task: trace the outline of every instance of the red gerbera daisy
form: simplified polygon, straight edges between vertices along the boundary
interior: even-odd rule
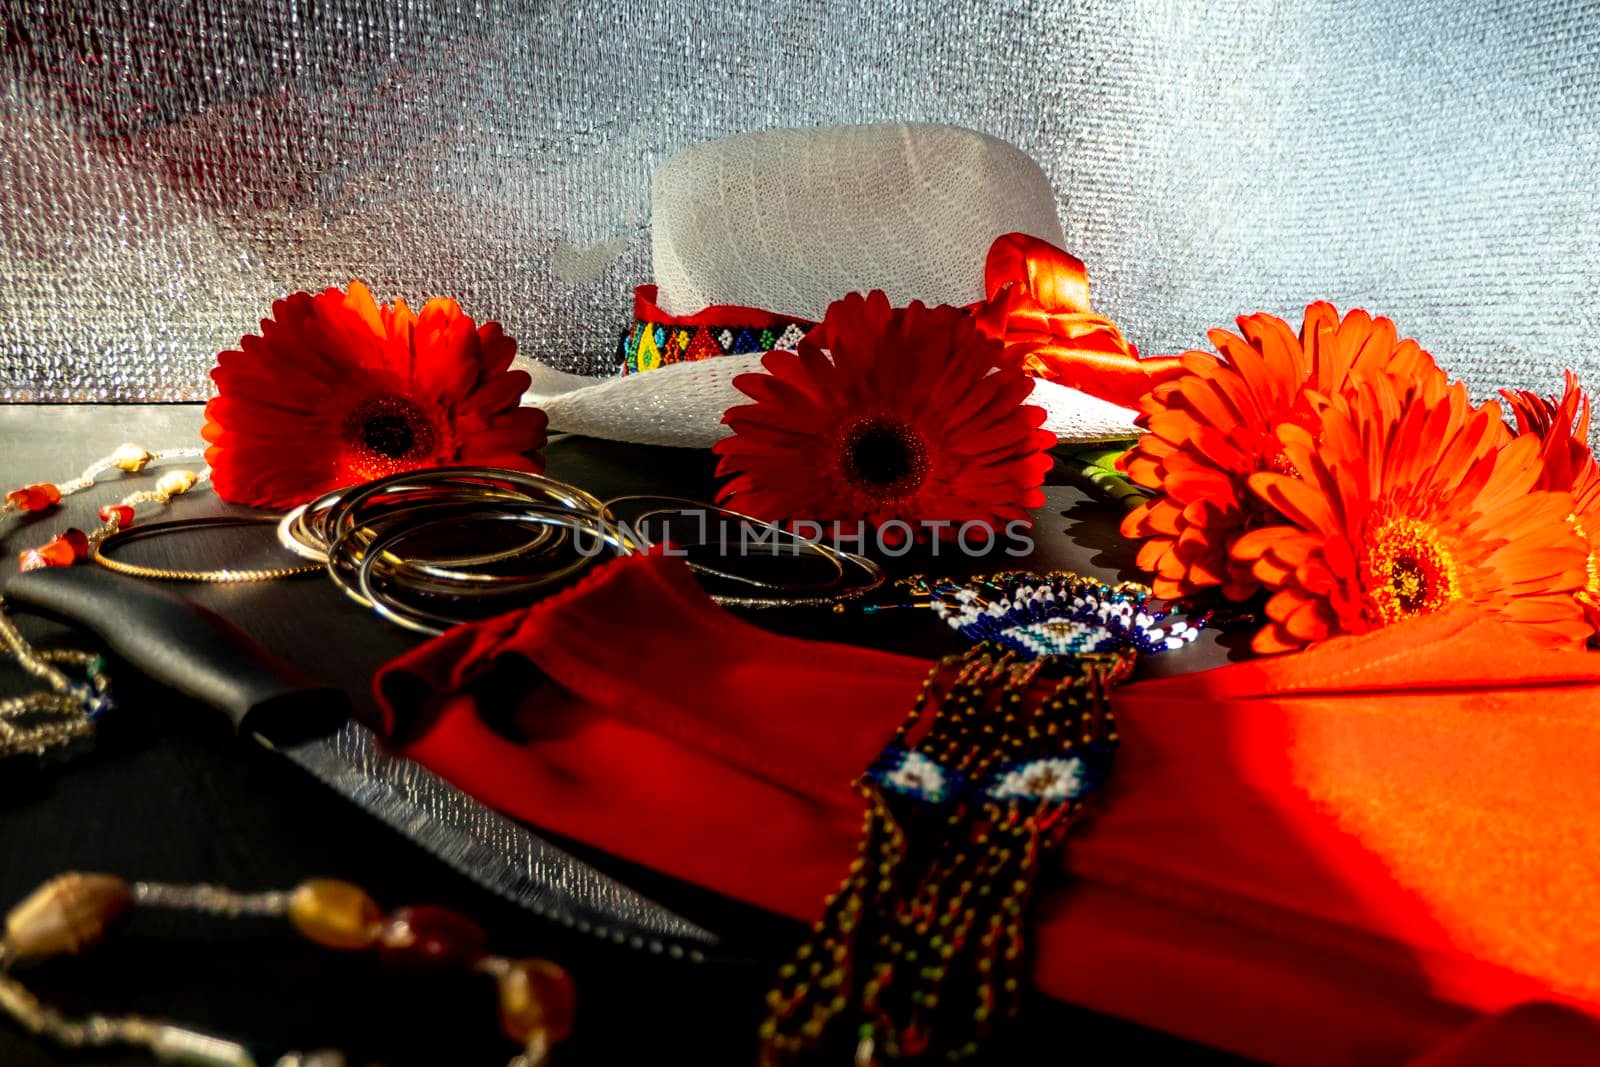
[[[740,374],[733,383],[756,403],[729,408],[723,420],[735,433],[717,444],[718,473],[729,477],[718,498],[762,519],[862,523],[882,529],[885,541],[899,541],[906,530],[884,525],[899,519],[917,538],[957,536],[960,524],[977,520],[993,530],[1044,503],[1039,485],[1052,464],[1053,435],[1040,429],[1046,412],[1024,402],[1033,384],[1000,339],[985,335],[973,314],[948,306],[892,308],[884,292],[852,294],[828,307],[824,320],[793,352],[771,351],[762,360],[767,373]]]
[[[1216,587],[1229,599],[1245,600],[1260,587],[1248,566],[1228,558],[1229,545],[1245,530],[1281,520],[1275,512],[1247,489],[1247,478],[1262,470],[1291,471],[1274,432],[1287,424],[1318,432],[1312,397],[1338,395],[1365,377],[1382,373],[1401,383],[1418,402],[1426,403],[1443,392],[1446,377],[1413,339],[1399,340],[1393,322],[1356,309],[1340,320],[1332,305],[1320,301],[1308,306],[1298,338],[1281,318],[1261,313],[1238,319],[1243,337],[1218,329],[1208,335],[1223,359],[1194,350],[1179,357],[1185,374],[1155,386],[1139,403],[1139,423],[1148,431],[1119,463],[1134,482],[1159,492],[1129,514],[1121,525],[1124,536],[1143,540],[1136,565],[1156,575],[1151,586],[1158,598],[1179,599]]]
[[[362,283],[352,281],[347,292],[331,288],[316,296],[299,292],[273,303],[273,318],[261,321],[261,334],[242,337],[239,350],[222,352],[212,376],[219,394],[206,406],[204,436],[215,489],[225,500],[259,507],[290,508],[328,491],[400,471],[451,464],[469,464],[535,471],[543,467],[535,451],[546,442],[544,412],[518,405],[531,380],[525,372],[510,370],[516,343],[493,321],[478,328],[453,299],[433,299],[417,315],[402,301],[380,307]]]
[[[1587,443],[1591,409],[1590,399],[1579,386],[1578,376],[1569,370],[1565,378],[1565,393],[1560,399],[1539,397],[1528,391],[1502,391],[1515,414],[1521,433],[1536,435],[1543,443],[1544,466],[1539,488],[1570,492],[1575,506],[1568,520],[1589,546],[1585,586],[1577,596],[1596,632],[1600,634],[1600,464]]]
[[[1263,472],[1250,476],[1250,487],[1288,521],[1248,532],[1233,545],[1233,557],[1275,592],[1266,605],[1270,623],[1254,639],[1256,651],[1288,651],[1337,633],[1361,633],[1465,601],[1556,646],[1580,646],[1592,632],[1573,595],[1584,586],[1588,546],[1568,524],[1573,499],[1567,492],[1535,491],[1542,469],[1539,440],[1532,435],[1506,439],[1498,403],[1473,408],[1459,383],[1433,404],[1408,403],[1392,379],[1378,375],[1325,405],[1320,415],[1320,436],[1299,425],[1283,425],[1276,434],[1293,473]]]

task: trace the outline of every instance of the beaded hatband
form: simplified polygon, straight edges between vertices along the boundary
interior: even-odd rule
[[[777,349],[794,349],[815,324],[806,320],[783,316],[755,308],[713,306],[689,316],[672,316],[656,305],[656,286],[639,286],[635,293],[634,324],[619,343],[618,360],[624,375],[656,369],[667,364],[695,361],[727,355],[763,353]]]
[[[997,1023],[1017,1014],[1027,967],[1026,921],[1036,877],[1108,773],[1119,736],[1109,701],[1110,687],[1128,676],[1138,654],[1180,647],[1193,639],[1194,629],[1181,622],[1164,629],[1143,604],[1147,591],[1136,585],[1109,586],[1060,571],[1049,575],[1003,574],[963,581],[910,578],[900,583],[962,633],[981,641],[966,653],[945,658],[930,672],[907,719],[856,785],[867,806],[858,857],[793,961],[781,967],[760,1034],[763,1064],[773,1067],[824,1049],[845,1054],[853,1045],[857,1065],[926,1057],[953,1062],[976,1054]]]

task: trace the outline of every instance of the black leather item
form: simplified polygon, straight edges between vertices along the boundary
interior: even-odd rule
[[[224,712],[241,734],[257,734],[274,743],[290,743],[332,733],[349,715],[350,701],[345,692],[314,680],[268,652],[241,629],[211,611],[155,585],[86,565],[68,568],[46,568],[14,575],[3,592],[10,604],[82,626],[96,634],[109,650],[160,683]]]

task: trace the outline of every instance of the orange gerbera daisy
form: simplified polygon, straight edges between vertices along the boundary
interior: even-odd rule
[[[1319,434],[1303,426],[1284,424],[1276,433],[1292,474],[1269,471],[1250,476],[1249,487],[1288,521],[1247,532],[1233,545],[1232,558],[1275,592],[1266,605],[1269,624],[1256,635],[1253,648],[1264,653],[1291,650],[1335,634],[1364,632],[1465,601],[1556,646],[1580,647],[1592,631],[1572,595],[1584,586],[1588,547],[1566,520],[1573,508],[1570,493],[1536,490],[1543,468],[1538,437],[1528,435],[1509,440],[1496,402],[1475,409],[1458,383],[1431,404],[1409,403],[1394,379],[1377,375],[1322,406]]]
[[[1124,536],[1143,540],[1136,565],[1156,575],[1151,586],[1158,597],[1177,600],[1216,587],[1231,600],[1245,600],[1260,587],[1248,566],[1228,557],[1229,545],[1248,529],[1280,521],[1280,516],[1246,487],[1249,476],[1265,470],[1293,472],[1275,433],[1282,426],[1298,426],[1315,436],[1320,425],[1311,398],[1340,394],[1365,377],[1383,373],[1402,383],[1413,399],[1426,403],[1442,393],[1447,382],[1433,360],[1413,339],[1399,340],[1393,322],[1355,309],[1341,320],[1332,305],[1321,301],[1308,306],[1298,338],[1282,319],[1263,313],[1237,319],[1243,337],[1218,329],[1208,335],[1223,359],[1195,350],[1179,357],[1185,374],[1158,385],[1140,401],[1138,423],[1148,431],[1119,463],[1133,481],[1158,493],[1129,514],[1121,525]]]
[[[204,431],[216,492],[228,501],[259,507],[290,508],[334,489],[402,471],[453,463],[538,471],[543,465],[536,452],[546,441],[546,416],[538,409],[519,406],[530,380],[526,372],[511,369],[516,343],[494,322],[476,325],[453,299],[433,299],[416,314],[402,301],[380,306],[361,282],[351,282],[347,292],[331,288],[315,296],[300,291],[276,302],[259,335],[243,336],[239,350],[222,352],[212,376],[219,393],[206,407]]]
[[[1600,634],[1600,465],[1588,444],[1591,403],[1573,371],[1566,372],[1564,393],[1560,400],[1540,397],[1528,391],[1501,391],[1516,417],[1521,434],[1533,434],[1543,441],[1544,469],[1539,488],[1571,492],[1575,506],[1568,520],[1589,546],[1585,586],[1577,596],[1596,632]]]

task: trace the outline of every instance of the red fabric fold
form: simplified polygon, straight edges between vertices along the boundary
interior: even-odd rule
[[[1530,1003],[1500,1014],[1482,1019],[1449,1041],[1412,1063],[1409,1067],[1503,1067],[1514,1064],[1544,1067],[1593,1067],[1600,1047],[1600,1022],[1556,1005],[1540,1003]]]
[[[1600,656],[1545,652],[1470,614],[1446,613],[1409,626],[1328,643],[1310,652],[1120,688],[1123,745],[1098,817],[1068,839],[1063,859],[1074,878],[1040,904],[1035,979],[1045,993],[1205,1043],[1278,1063],[1402,1063],[1486,1011],[1540,996],[1593,1010],[1600,1001],[1600,906],[1592,876],[1600,842],[1585,816],[1600,754],[1592,710],[1600,705]],[[656,555],[616,560],[572,591],[517,614],[451,632],[385,668],[376,684],[401,750],[501,811],[702,886],[796,918],[812,919],[854,855],[861,806],[850,786],[908,711],[930,664],[912,658],[772,635],[715,608],[679,560]],[[525,671],[507,693],[507,662]]]
[[[581,586],[525,612],[453,631],[385,667],[376,680],[379,700],[396,736],[413,738],[401,750],[496,809],[680,878],[795,917],[810,916],[850,862],[861,811],[851,783],[902,720],[930,665],[922,660],[771,635],[714,606],[680,560],[657,554],[625,558],[605,566]],[[527,660],[542,676],[520,700],[472,688],[506,654]],[[513,721],[529,743],[507,740],[478,715],[481,700],[515,705]]]

